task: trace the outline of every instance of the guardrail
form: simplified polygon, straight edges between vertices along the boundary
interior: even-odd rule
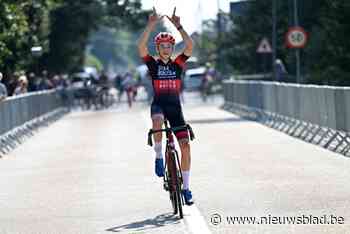
[[[340,87],[309,85],[290,84],[275,82],[253,81],[237,81],[232,80],[224,82],[224,91],[225,103],[224,108],[248,118],[258,121],[288,134],[319,145],[348,156],[350,149],[349,131],[350,133],[350,87]]]
[[[47,124],[59,118],[70,109],[69,100],[68,95],[61,90],[54,90],[50,91],[44,91],[26,94],[18,96],[10,97],[5,100],[0,102],[0,153],[5,154],[22,142],[28,136],[32,135],[33,131],[39,127]]]

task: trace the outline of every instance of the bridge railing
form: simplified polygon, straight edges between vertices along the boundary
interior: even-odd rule
[[[258,81],[240,81],[230,80],[224,82],[224,89],[225,107],[230,110],[262,122],[270,126],[294,136],[302,138],[311,142],[321,144],[322,146],[336,150],[342,149],[342,153],[348,153],[350,149],[349,137],[350,127],[350,87],[338,87],[328,86],[306,85],[274,82]]]
[[[68,100],[68,95],[64,96],[62,90],[53,90],[49,91],[44,91],[29,93],[22,95],[10,97],[0,102],[0,149],[2,153],[8,152],[10,147],[12,148],[34,129],[47,122],[52,121],[60,116],[69,110]]]

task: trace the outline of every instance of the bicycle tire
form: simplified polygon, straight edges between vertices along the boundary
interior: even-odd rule
[[[172,201],[174,205],[176,211],[177,212],[173,214],[179,213],[180,219],[184,218],[183,217],[182,200],[181,188],[180,183],[180,175],[179,177],[180,171],[179,173],[180,168],[177,162],[178,161],[176,157],[177,157],[177,153],[173,151],[169,156],[171,158],[169,162],[170,162],[171,171],[172,179],[172,187],[174,194],[172,197],[174,200]]]
[[[179,180],[178,174],[177,172],[176,181],[176,197],[178,209],[180,219],[183,219],[182,199],[182,197],[180,185]]]
[[[173,207],[173,213],[175,216],[178,212],[178,203],[176,187],[176,177],[177,179],[176,172],[176,166],[173,159],[174,159],[170,152],[168,155],[167,153],[167,160],[166,158],[167,164],[167,173],[168,179],[169,195],[172,207]]]

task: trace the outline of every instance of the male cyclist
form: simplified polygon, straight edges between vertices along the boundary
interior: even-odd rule
[[[171,57],[174,51],[175,39],[169,32],[162,32],[157,35],[154,40],[158,54],[157,57],[150,56],[148,51],[147,46],[150,35],[157,23],[164,16],[159,16],[153,7],[153,13],[149,17],[148,23],[145,30],[139,40],[138,48],[140,56],[148,67],[152,80],[154,92],[154,96],[151,108],[151,116],[154,130],[161,129],[164,119],[164,117],[169,120],[171,127],[175,127],[185,125],[185,123],[180,102],[181,76],[185,62],[192,55],[193,42],[180,23],[180,18],[175,15],[176,8],[174,8],[172,17],[165,16],[170,20],[180,33],[185,43],[185,50],[172,61]],[[187,130],[175,131],[181,150],[181,167],[183,178],[183,188],[182,192],[184,196],[186,205],[193,205],[192,192],[189,189],[190,165],[191,158],[190,155],[190,147]],[[157,132],[154,136],[155,145],[154,149],[156,153],[155,168],[156,175],[160,177],[164,177],[164,165],[162,151],[162,134]]]

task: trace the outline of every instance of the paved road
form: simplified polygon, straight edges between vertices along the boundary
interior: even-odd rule
[[[0,160],[0,233],[44,234],[49,233],[77,234],[104,233],[260,233],[350,233],[350,169],[350,160],[346,158],[313,145],[308,144],[256,123],[243,120],[218,108],[217,101],[205,105],[189,101],[185,106],[185,115],[197,135],[197,139],[192,143],[193,155],[193,165],[191,186],[196,200],[196,205],[185,210],[185,219],[181,222],[170,214],[171,209],[167,194],[162,189],[161,180],[153,176],[153,150],[146,145],[146,133],[150,125],[148,109],[145,104],[139,104],[129,111],[124,105],[108,111],[92,112],[75,112],[41,131],[10,154]],[[344,218],[344,224],[330,225],[286,225],[272,224],[268,225],[228,224],[225,216],[257,217],[265,216],[271,219],[286,216],[303,216],[337,215],[339,219]],[[221,215],[221,223],[214,225],[210,221],[219,222],[219,217],[211,218],[215,214]]]

